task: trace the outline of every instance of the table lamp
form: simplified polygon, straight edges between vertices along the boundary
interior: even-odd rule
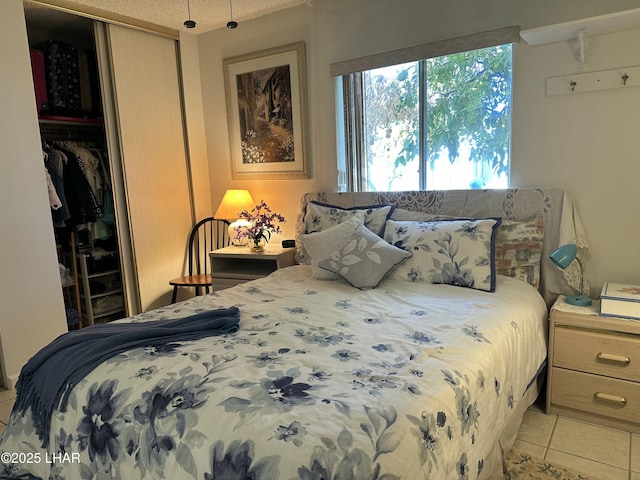
[[[227,189],[221,202],[214,216],[214,218],[231,222],[228,228],[229,237],[233,245],[247,245],[247,238],[242,238],[237,234],[244,229],[251,225],[247,220],[239,218],[240,212],[247,210],[249,211],[256,206],[248,190],[232,189]]]
[[[575,244],[567,244],[560,247],[551,254],[550,258],[556,266],[564,270],[570,266],[575,259],[577,261],[580,269],[580,279],[579,294],[577,295],[566,296],[565,302],[572,305],[583,306],[591,305],[592,301],[590,297],[583,295],[583,265],[577,257],[578,249]]]

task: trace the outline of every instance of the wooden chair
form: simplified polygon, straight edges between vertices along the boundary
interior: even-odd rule
[[[188,244],[188,275],[171,280],[169,283],[173,288],[172,303],[176,302],[178,287],[194,287],[196,295],[200,295],[201,289],[204,287],[207,294],[212,287],[212,280],[210,272],[209,252],[216,249],[225,247],[230,245],[230,241],[228,233],[228,228],[229,222],[225,220],[219,220],[212,217],[208,217],[199,221],[193,228],[190,234]]]

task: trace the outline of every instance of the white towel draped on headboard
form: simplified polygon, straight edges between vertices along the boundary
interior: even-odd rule
[[[305,194],[302,198],[296,226],[296,237],[299,246],[300,235],[304,232],[304,215],[307,203],[314,200],[346,208],[379,204],[394,204],[399,208],[427,213],[467,217],[479,217],[496,216],[515,221],[528,220],[538,215],[545,215],[545,233],[541,266],[541,291],[548,305],[552,304],[556,297],[561,294],[575,294],[579,287],[580,277],[578,262],[574,262],[567,270],[561,270],[552,263],[549,256],[558,246],[569,243],[575,243],[578,247],[578,257],[586,270],[590,257],[590,251],[583,226],[577,211],[574,199],[566,190],[555,188],[524,188],[500,190],[467,190],[341,193],[337,192],[315,192]],[[583,289],[588,293],[589,287],[586,281]]]

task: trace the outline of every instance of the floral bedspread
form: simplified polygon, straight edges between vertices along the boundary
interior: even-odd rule
[[[135,322],[188,315],[209,308],[237,306],[241,311],[240,330],[234,334],[129,351],[104,363],[77,385],[70,397],[68,411],[53,413],[49,451],[42,450],[29,418],[13,415],[0,444],[0,473],[11,476],[27,472],[40,479],[292,479],[475,479],[482,471],[487,453],[495,444],[505,423],[546,356],[545,333],[546,305],[538,293],[524,282],[499,275],[495,294],[445,285],[416,284],[386,279],[375,290],[359,291],[341,280],[323,281],[311,279],[309,266],[295,266],[280,270],[269,277],[131,318]]]

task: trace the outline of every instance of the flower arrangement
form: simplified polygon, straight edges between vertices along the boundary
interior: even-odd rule
[[[239,213],[239,217],[246,220],[249,224],[246,228],[240,229],[237,236],[239,240],[247,239],[250,249],[255,250],[262,250],[263,244],[269,241],[272,234],[280,234],[281,230],[278,224],[286,222],[285,218],[281,215],[272,211],[270,207],[262,199],[261,202],[249,211],[245,210]]]

